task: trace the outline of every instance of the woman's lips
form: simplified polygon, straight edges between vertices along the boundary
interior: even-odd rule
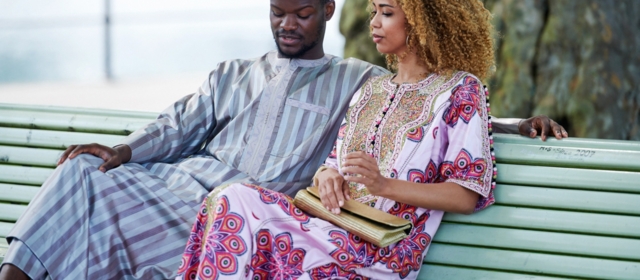
[[[372,35],[374,43],[379,43],[383,38],[384,37],[374,34]]]

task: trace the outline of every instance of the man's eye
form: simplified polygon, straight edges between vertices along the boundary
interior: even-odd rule
[[[281,17],[284,15],[282,13],[278,13],[274,11],[272,11],[272,14],[276,17]]]
[[[303,19],[307,19],[312,15],[298,15],[298,18]]]

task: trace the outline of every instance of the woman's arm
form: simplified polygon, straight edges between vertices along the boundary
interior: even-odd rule
[[[345,158],[344,166],[345,180],[364,184],[372,195],[385,197],[395,201],[429,209],[466,214],[472,213],[479,198],[479,194],[452,182],[435,183],[429,184],[417,183],[383,177],[380,172],[376,162],[372,157],[363,152],[349,153]]]

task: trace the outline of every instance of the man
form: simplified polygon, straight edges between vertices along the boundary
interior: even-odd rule
[[[278,51],[250,60],[234,60],[220,63],[197,92],[178,101],[162,113],[156,121],[130,135],[119,145],[113,148],[95,144],[72,146],[61,157],[58,168],[42,187],[9,235],[10,246],[0,275],[0,279],[52,278],[91,279],[174,278],[194,218],[202,200],[214,187],[235,182],[248,182],[290,194],[309,184],[314,173],[330,151],[341,120],[352,95],[368,77],[387,73],[383,69],[355,59],[342,60],[324,53],[322,45],[326,21],[332,17],[336,5],[330,0],[272,0],[270,17]],[[551,129],[561,138],[562,128],[543,116],[521,122],[520,129],[527,132],[536,126],[543,135]],[[502,127],[517,131],[517,125],[512,124]]]

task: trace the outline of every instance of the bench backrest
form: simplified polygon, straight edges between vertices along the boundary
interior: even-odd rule
[[[493,137],[498,171],[495,205],[472,215],[446,214],[442,224],[434,239],[421,274],[421,279],[554,279],[563,277],[597,279],[640,279],[640,142],[567,138],[561,141],[553,139],[543,142],[538,139],[533,140],[518,136],[497,134]]]
[[[558,279],[567,278],[616,279],[640,279],[640,142],[570,138],[560,141],[553,139],[544,142],[517,136],[496,134],[493,139],[498,165],[498,185],[496,191],[496,205],[473,215],[446,214],[443,222],[430,247],[420,279]],[[71,144],[96,142],[114,146],[124,136],[155,118],[157,114],[134,112],[0,104],[0,237],[6,236],[40,186],[53,170],[57,159],[65,148]],[[7,245],[3,237],[0,242],[0,259],[4,254]]]
[[[126,135],[156,118],[157,113],[147,113],[123,111],[21,105],[13,104],[0,104],[0,261],[4,256],[7,246],[5,238],[30,201],[35,195],[42,184],[54,170],[58,159],[67,146],[74,144],[96,142],[111,146],[115,145]]]

